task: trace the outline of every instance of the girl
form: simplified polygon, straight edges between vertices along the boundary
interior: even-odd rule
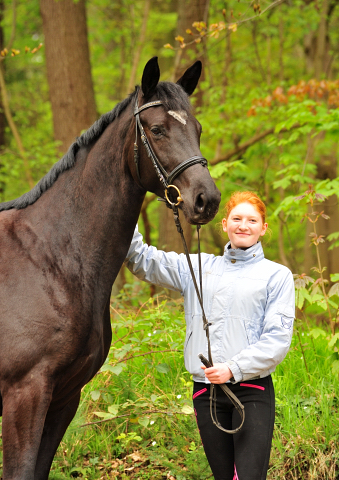
[[[205,332],[202,326],[201,310],[184,254],[166,253],[143,243],[141,234],[136,229],[126,261],[128,267],[139,278],[164,287],[180,291],[184,297],[186,328],[186,338],[184,348],[185,367],[194,376],[193,400],[198,426],[206,455],[216,480],[265,480],[267,474],[273,433],[275,410],[274,392],[271,374],[288,352],[291,340],[294,315],[294,282],[290,270],[284,266],[265,259],[260,240],[267,230],[266,207],[260,198],[252,192],[235,192],[227,204],[222,226],[229,239],[222,256],[202,254],[202,264],[204,308],[210,327],[210,333],[213,367],[207,368],[201,364],[197,354],[202,353],[207,357],[207,345]],[[210,416],[209,383],[220,384],[226,383],[245,407],[245,421],[241,430],[233,435],[221,431],[213,423]],[[216,413],[218,419],[224,429],[234,429],[239,425],[240,419],[231,402],[217,385]],[[190,255],[197,279],[199,269],[197,255]]]

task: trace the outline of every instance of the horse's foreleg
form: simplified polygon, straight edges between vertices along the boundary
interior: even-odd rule
[[[55,411],[47,414],[44,427],[39,451],[36,466],[34,480],[47,480],[52,462],[56,451],[68,426],[73,418],[79,405],[80,395],[80,391],[79,394],[75,397],[60,411]]]
[[[2,434],[3,446],[3,480],[33,480],[37,455],[38,453],[45,418],[51,399],[51,391],[47,388],[45,380],[37,373],[30,373],[25,379],[4,388],[2,392],[3,408]]]

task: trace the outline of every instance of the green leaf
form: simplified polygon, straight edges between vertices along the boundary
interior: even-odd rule
[[[311,304],[312,303],[312,299],[306,288],[298,288],[300,289],[296,290],[296,305],[300,310],[303,307],[305,299]]]
[[[108,407],[108,411],[113,415],[116,416],[119,410],[119,405],[111,405]]]
[[[324,299],[324,298],[320,300],[315,302],[315,304],[321,308],[325,311],[327,310],[327,305]]]
[[[167,373],[170,371],[170,367],[166,363],[162,363],[162,364],[155,365],[157,366],[155,367],[158,372],[166,374]]]
[[[123,370],[123,366],[121,364],[113,366],[106,364],[105,366],[104,364],[100,371],[102,372],[107,371],[111,371],[109,372],[116,374],[114,375],[119,375],[122,371]]]
[[[333,307],[336,311],[338,308],[338,304],[332,300],[330,299],[328,299],[328,301],[329,305]],[[337,293],[333,295],[338,295],[338,293]]]
[[[149,424],[149,419],[146,417],[140,417],[142,418],[138,418],[138,423],[144,427],[146,428]]]
[[[116,416],[106,412],[93,412],[95,415],[99,417],[104,419],[105,420],[111,419],[115,417]]]
[[[339,345],[339,333],[336,333],[331,339],[328,345],[331,348],[337,347],[338,349]]]
[[[184,405],[181,410],[184,413],[188,415],[190,415],[194,413],[194,412],[193,408],[189,405]]]
[[[339,374],[339,360],[335,360],[332,364],[332,373],[335,374]]]
[[[319,328],[314,328],[309,332],[312,337],[316,339],[320,336],[326,336],[326,332],[323,329]]]
[[[86,475],[86,473],[87,469],[82,467],[73,467],[70,471],[69,473],[71,474],[72,473],[78,472],[85,477]]]
[[[335,273],[337,274],[330,274],[330,277],[332,282],[336,282],[339,281],[339,273]]]
[[[157,395],[153,394],[152,393],[151,398],[152,403],[155,403],[158,397]]]
[[[97,401],[100,397],[101,396],[101,392],[98,390],[93,390],[95,391],[91,391],[90,394],[93,401]]]

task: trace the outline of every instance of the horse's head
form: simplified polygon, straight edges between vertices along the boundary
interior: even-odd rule
[[[179,190],[182,200],[181,207],[188,222],[192,224],[204,224],[211,220],[216,214],[220,201],[220,193],[213,181],[206,166],[206,160],[201,156],[200,147],[201,126],[192,114],[188,97],[194,92],[201,74],[201,61],[197,62],[187,70],[177,83],[165,82],[159,82],[160,72],[156,56],[147,63],[143,72],[141,90],[137,92],[135,104],[136,130],[134,177],[141,187],[155,193],[164,198],[167,186],[167,198],[176,203]],[[168,188],[169,184],[176,186]]]

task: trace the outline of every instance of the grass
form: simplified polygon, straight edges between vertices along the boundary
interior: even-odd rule
[[[116,479],[155,480],[159,479],[196,480],[213,478],[201,444],[192,408],[191,397],[192,384],[190,375],[184,370],[182,350],[185,334],[183,304],[163,297],[148,301],[141,307],[137,301],[132,306],[128,298],[122,297],[112,307],[113,340],[109,356],[103,368],[83,390],[79,409],[64,437],[53,462],[50,479],[59,480],[79,477],[90,480],[101,479]],[[320,336],[316,340],[299,324],[295,330],[292,346],[286,358],[272,376],[276,392],[276,423],[268,479],[302,479],[333,480],[339,477],[339,419],[338,410],[339,386],[331,371],[326,338]]]

